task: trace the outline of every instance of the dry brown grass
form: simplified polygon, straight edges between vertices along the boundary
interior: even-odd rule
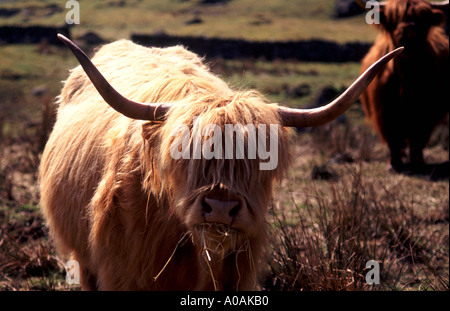
[[[298,159],[292,174],[282,187],[281,203],[272,209],[272,255],[269,262],[268,275],[265,281],[265,288],[269,290],[449,290],[449,224],[448,177],[437,177],[436,173],[430,176],[409,176],[391,173],[386,170],[386,151],[373,137],[370,130],[363,124],[358,126],[332,126],[298,139]],[[380,265],[381,285],[369,285],[365,283],[366,263],[370,260],[377,260]],[[439,146],[434,146],[433,158],[428,150],[428,160],[444,160],[448,154]],[[311,174],[319,166],[321,174]],[[320,179],[323,175],[327,180]]]
[[[0,290],[46,290],[69,289],[64,281],[64,265],[56,255],[54,247],[48,239],[48,233],[44,225],[38,206],[37,172],[42,144],[46,137],[42,128],[51,127],[51,124],[36,124],[28,122],[14,122],[10,119],[8,124],[0,124],[0,176]],[[44,122],[52,122],[50,118],[44,118]],[[12,127],[6,134],[4,129],[8,127]]]

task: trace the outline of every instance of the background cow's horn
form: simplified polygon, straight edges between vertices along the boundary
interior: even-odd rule
[[[320,126],[329,122],[335,119],[345,112],[367,87],[376,75],[389,61],[402,52],[404,48],[400,47],[382,57],[364,72],[344,93],[328,105],[313,109],[296,109],[284,107],[279,107],[278,111],[280,115],[283,126],[302,127]]]
[[[449,0],[446,1],[436,2],[437,1],[431,2],[432,7],[435,8],[445,9],[449,7]]]
[[[141,103],[132,101],[124,97],[113,88],[102,75],[84,52],[70,40],[61,34],[57,34],[58,38],[70,49],[77,59],[91,81],[99,93],[108,104],[117,111],[126,116],[133,119],[146,120],[152,121],[159,120],[163,120],[166,113],[171,105]]]

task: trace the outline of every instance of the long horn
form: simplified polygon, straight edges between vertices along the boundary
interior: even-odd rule
[[[328,105],[313,109],[296,109],[284,107],[279,107],[278,110],[283,126],[292,127],[310,127],[323,125],[335,119],[345,112],[367,87],[377,74],[389,61],[402,52],[404,48],[400,47],[382,57],[365,71],[344,93]]]
[[[449,6],[449,0],[445,1],[437,2],[431,2],[432,7],[434,8],[443,9],[447,9]]]
[[[126,116],[133,119],[154,121],[159,120],[163,120],[167,111],[168,111],[171,105],[151,103],[153,104],[135,102],[124,97],[113,88],[102,75],[84,52],[70,40],[61,34],[56,35],[73,53],[83,68],[89,78],[103,99],[113,108],[117,111]]]

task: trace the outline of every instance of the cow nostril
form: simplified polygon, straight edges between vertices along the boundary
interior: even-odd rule
[[[240,209],[240,205],[238,202],[237,205],[232,208],[229,212],[229,216],[233,218],[238,215]]]
[[[202,200],[202,209],[205,214],[210,214],[212,211],[212,207],[204,200]]]

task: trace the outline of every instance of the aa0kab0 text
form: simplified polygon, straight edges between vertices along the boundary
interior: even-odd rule
[[[226,306],[269,306],[269,300],[268,296],[250,295],[244,295],[240,296],[238,295],[226,296],[225,299],[216,298],[208,297],[209,298],[201,297],[196,297],[189,295],[186,297],[182,297],[180,301],[180,306],[200,306],[207,307],[209,310],[214,304]]]

